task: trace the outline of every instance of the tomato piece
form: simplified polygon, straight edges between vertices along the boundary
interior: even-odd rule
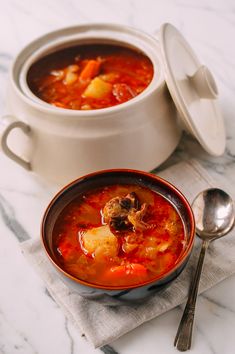
[[[57,250],[61,256],[62,256],[64,261],[69,262],[71,262],[77,259],[81,253],[79,245],[77,241],[77,239],[69,239],[70,235],[68,234],[67,234],[60,238],[60,239],[57,246]]]
[[[168,253],[162,254],[159,258],[159,264],[161,271],[166,271],[170,268],[171,268],[175,261],[175,255],[170,252],[166,252]]]
[[[112,92],[115,97],[116,98],[118,102],[123,103],[121,102],[125,102],[136,96],[136,94],[134,90],[131,87],[124,83],[118,83],[113,85],[113,89]]]
[[[73,245],[65,239],[66,240],[61,240],[58,246],[58,250],[59,252],[65,260],[69,261],[72,256],[74,252],[73,247]]]

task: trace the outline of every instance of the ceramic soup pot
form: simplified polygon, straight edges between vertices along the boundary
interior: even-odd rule
[[[7,156],[25,168],[33,171],[47,179],[56,183],[63,184],[84,174],[97,170],[111,168],[134,168],[147,171],[151,170],[166,160],[176,147],[181,135],[181,129],[177,117],[177,111],[168,91],[164,77],[162,59],[158,40],[154,37],[138,30],[123,26],[103,24],[77,26],[55,31],[41,37],[31,43],[21,51],[14,61],[10,74],[9,91],[7,97],[9,115],[2,118],[1,124],[4,128],[1,143],[3,151]],[[32,64],[41,58],[60,49],[80,44],[89,44],[92,43],[116,44],[122,46],[140,50],[151,60],[154,68],[153,79],[147,88],[139,95],[129,101],[113,107],[87,111],[63,109],[50,105],[36,97],[30,90],[27,84],[27,73]]]
[[[9,115],[3,117],[0,123],[3,132],[1,142],[2,152],[28,170],[32,170],[46,179],[59,184],[63,184],[84,174],[103,169],[116,168],[131,168],[150,171],[166,160],[176,147],[179,141],[183,127],[193,134],[207,152],[217,156],[222,154],[225,148],[225,129],[218,105],[218,90],[214,79],[208,68],[201,64],[190,46],[177,29],[169,24],[164,24],[160,29],[158,38],[152,36],[135,29],[119,25],[107,24],[90,24],[57,30],[41,37],[31,43],[21,51],[14,61],[10,75],[9,91],[7,97]],[[86,111],[60,108],[46,103],[33,94],[27,83],[27,75],[33,64],[47,55],[80,44],[107,44],[118,45],[140,51],[146,55],[152,63],[154,72],[152,80],[145,90],[135,97],[124,103],[111,107]]]

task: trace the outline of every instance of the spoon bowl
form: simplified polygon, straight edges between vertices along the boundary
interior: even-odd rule
[[[202,239],[207,239],[211,240],[219,238],[227,234],[231,229],[234,224],[234,204],[232,199],[227,193],[220,189],[216,188],[212,188],[204,191],[199,194],[194,200],[192,204],[192,208],[194,213],[196,225],[196,232],[198,236]]]

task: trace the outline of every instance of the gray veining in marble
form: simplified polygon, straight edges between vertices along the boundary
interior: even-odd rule
[[[26,231],[23,226],[19,223],[15,217],[13,208],[5,198],[0,194],[0,214],[4,223],[20,242],[26,241],[26,240],[30,239],[30,236]]]

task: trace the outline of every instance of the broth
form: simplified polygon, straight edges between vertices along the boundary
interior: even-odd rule
[[[153,66],[149,58],[139,51],[119,46],[96,44],[94,45],[81,45],[61,50],[46,56],[34,63],[29,70],[27,78],[27,82],[32,92],[38,97],[44,101],[57,107],[78,110],[90,110],[104,108],[117,105],[127,101],[138,95],[148,86],[152,79],[153,75]]]
[[[65,207],[59,216],[53,230],[54,252],[61,267],[70,274],[77,278],[93,284],[105,286],[121,286],[138,285],[162,275],[172,269],[184,250],[185,240],[185,235],[183,223],[177,211],[169,201],[147,188],[135,185],[113,185],[94,190],[75,199]]]

